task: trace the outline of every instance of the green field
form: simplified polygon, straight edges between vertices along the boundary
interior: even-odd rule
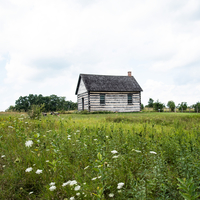
[[[194,113],[125,113],[103,114],[68,114],[57,116],[52,116],[42,117],[41,120],[30,120],[26,114],[16,113],[0,113],[0,146],[1,150],[0,167],[0,199],[12,200],[49,199],[69,200],[78,199],[117,199],[121,200],[134,199],[171,199],[175,200],[184,199],[198,199],[200,180],[200,114]]]

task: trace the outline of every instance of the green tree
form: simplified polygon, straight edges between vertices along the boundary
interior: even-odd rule
[[[163,112],[163,108],[164,110],[165,105],[157,100],[157,102],[153,103],[153,109],[156,111]]]
[[[171,110],[173,113],[175,109],[175,105],[174,101],[168,101],[167,105]]]
[[[183,111],[187,110],[187,102],[180,102],[182,103],[178,105],[178,107],[179,111]]]
[[[200,112],[200,102],[198,102],[192,106],[195,110],[195,112]]]
[[[153,108],[154,100],[151,98],[150,97],[148,103],[148,107],[149,107]]]

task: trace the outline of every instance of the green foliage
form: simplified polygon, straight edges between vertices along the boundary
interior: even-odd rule
[[[187,102],[181,102],[181,104],[178,104],[178,107],[179,111],[183,111],[187,110]]]
[[[29,94],[29,96],[23,96],[25,97],[20,96],[18,100],[16,100],[14,109],[17,111],[22,111],[22,110],[26,112],[30,109],[32,105],[40,105],[44,104],[44,110],[45,112],[62,110],[66,111],[71,110],[76,110],[77,108],[77,103],[75,103],[71,101],[67,101],[66,102],[65,97],[59,97],[56,95],[52,95],[43,97],[40,93],[40,95],[37,95]]]
[[[200,141],[199,137],[200,127],[200,115],[191,113],[117,113],[84,115],[80,114],[61,115],[57,117],[49,115],[39,120],[31,120],[26,114],[15,113],[0,113],[0,143],[1,147],[0,164],[0,199],[30,199],[34,200],[43,199],[69,199],[73,197],[76,199],[86,199],[90,200],[99,199],[109,199],[114,195],[113,199],[119,200],[136,199],[172,199],[181,200],[186,197],[193,199],[198,197],[200,191],[198,187],[200,183],[200,163],[199,159],[200,151]],[[69,185],[68,180],[76,180],[75,185]],[[53,191],[50,190],[51,184],[55,184]],[[38,169],[42,170],[38,175]],[[120,182],[123,186],[119,187]]]
[[[30,109],[28,111],[28,115],[30,118],[31,119],[40,119],[42,111],[43,111],[45,105],[43,104],[41,105],[32,105]]]
[[[200,195],[200,194],[195,191],[200,188],[198,186],[194,184],[193,179],[193,178],[188,179],[188,180],[184,178],[185,179],[181,179],[177,178],[177,179],[179,182],[178,187],[179,185],[178,189],[181,191],[179,191],[182,197],[186,200],[192,200],[199,199]]]
[[[145,109],[144,108],[144,105],[142,103],[141,105],[141,110]]]
[[[193,107],[195,110],[195,112],[200,112],[200,102],[197,102],[197,103],[193,105]]]
[[[157,100],[157,102],[153,103],[153,107],[154,111],[164,112],[163,111],[163,110],[165,106],[165,105]]]
[[[173,113],[175,109],[175,105],[174,101],[168,101],[167,105],[171,110]]]
[[[149,98],[148,105],[146,106],[151,107],[153,108],[154,104],[154,100],[151,98]]]

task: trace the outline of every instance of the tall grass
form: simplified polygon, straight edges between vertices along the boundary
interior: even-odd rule
[[[56,116],[49,116],[41,118],[41,120],[31,120],[26,115],[16,114],[0,114],[0,146],[1,150],[0,167],[0,199],[113,199],[183,199],[183,195],[188,195],[194,194],[197,198],[200,192],[198,187],[200,183],[200,161],[199,157],[200,153],[200,115],[196,114],[152,113],[130,113],[118,114],[99,114],[87,115],[75,114]],[[26,146],[26,141],[32,141],[33,145]],[[185,189],[184,184],[193,189],[189,194],[190,190]],[[37,175],[38,170],[43,170]]]

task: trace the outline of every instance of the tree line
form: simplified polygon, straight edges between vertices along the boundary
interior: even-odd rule
[[[30,110],[33,105],[38,105],[43,107],[43,111],[45,112],[54,111],[61,111],[61,110],[65,111],[72,110],[76,110],[77,108],[77,103],[75,103],[71,101],[67,101],[66,102],[65,97],[58,97],[57,95],[53,94],[49,96],[44,96],[40,94],[38,95],[29,94],[28,96],[20,96],[15,102],[15,106],[11,106],[5,111],[24,111],[26,112]]]
[[[161,112],[165,110],[163,109],[167,106],[173,113],[175,110],[175,109],[179,109],[177,110],[184,112],[182,111],[186,111],[189,108],[193,108],[195,112],[200,112],[200,102],[197,102],[197,103],[190,106],[187,105],[187,102],[182,102],[180,103],[176,106],[174,101],[170,100],[170,102],[169,100],[166,106],[165,105],[164,103],[159,102],[159,101],[158,99],[155,103],[154,100],[151,98],[150,97],[148,103],[145,107],[153,108],[155,111],[159,111]],[[142,109],[144,109],[144,107],[142,104]]]

